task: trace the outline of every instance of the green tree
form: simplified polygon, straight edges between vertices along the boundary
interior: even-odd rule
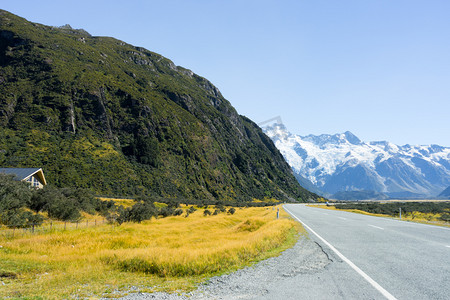
[[[128,210],[128,221],[138,222],[139,223],[145,220],[149,220],[153,217],[157,217],[157,210],[153,203],[145,202],[139,202],[134,205]]]

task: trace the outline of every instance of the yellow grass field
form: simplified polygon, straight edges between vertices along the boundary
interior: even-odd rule
[[[125,223],[120,226],[105,225],[67,230],[57,230],[47,233],[27,234],[13,238],[0,235],[0,297],[51,299],[86,297],[94,299],[103,296],[117,296],[125,294],[134,286],[143,291],[184,291],[192,289],[208,277],[232,271],[277,254],[295,244],[300,227],[297,222],[292,221],[284,211],[280,209],[280,219],[276,220],[276,209],[269,208],[237,208],[234,215],[224,213],[214,216],[204,216],[201,208],[187,218],[182,216],[154,219],[141,223]]]
[[[136,202],[132,199],[125,199],[111,198],[99,197],[100,200],[105,201],[114,201],[116,205],[122,206],[125,208],[127,208],[133,206]]]
[[[402,216],[402,220],[407,221],[415,222],[425,224],[436,225],[441,226],[450,227],[449,223],[439,220],[440,214],[425,213],[414,211],[415,212],[403,213]],[[316,207],[324,209],[335,210],[345,211],[362,214],[374,216],[393,218],[395,217],[383,214],[376,214],[367,212],[362,210],[352,209],[337,209],[332,205],[307,205],[309,206]],[[395,219],[399,219],[397,216]]]

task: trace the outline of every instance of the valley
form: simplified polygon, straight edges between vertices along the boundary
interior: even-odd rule
[[[222,7],[201,3],[202,16],[198,20],[184,12],[175,19],[177,9],[196,7],[193,3],[169,7],[152,2],[139,5],[148,9],[141,23],[165,15],[164,20],[149,27],[127,26],[137,20],[136,10],[132,22],[121,12],[114,22],[130,31],[125,36],[135,41],[149,37],[151,48],[158,49],[158,33],[168,40],[180,32],[184,35],[168,44],[186,57],[205,50],[215,54],[223,49],[212,41],[216,36],[240,51],[234,58],[228,48],[216,63],[204,54],[193,69],[227,62],[216,84],[158,53],[113,37],[96,35],[69,25],[53,26],[33,22],[0,8],[0,299],[198,299],[446,299],[449,269],[450,175],[450,148],[438,145],[397,145],[388,141],[363,141],[351,132],[303,136],[292,133],[305,128],[285,128],[280,117],[258,124],[239,112],[224,95],[232,94],[237,105],[253,103],[252,114],[258,107],[270,110],[265,93],[278,105],[289,92],[294,102],[284,107],[305,123],[317,125],[336,119],[347,126],[337,107],[352,113],[354,98],[333,98],[332,117],[323,114],[321,103],[328,89],[334,93],[355,81],[361,74],[349,76],[326,59],[300,61],[296,47],[271,48],[282,35],[263,29],[255,35],[243,35],[243,41],[233,39],[244,27],[239,19],[249,20],[258,9],[237,18],[226,17],[222,26],[236,30],[221,37],[216,31]],[[79,20],[100,21],[107,13],[105,4],[92,18],[90,9],[77,3],[85,10]],[[222,76],[236,81],[241,94],[218,89],[224,82]],[[373,98],[367,97],[362,116],[381,107]],[[345,78],[345,85],[333,79],[327,88],[324,74],[335,73],[335,78]],[[271,10],[267,24],[276,25],[277,11]],[[202,36],[202,42],[189,49],[189,39]],[[271,45],[265,49],[257,46],[259,40],[271,40]],[[310,80],[321,82],[319,87],[307,92]],[[322,53],[317,48],[305,49],[301,55]],[[301,35],[285,29],[291,42]],[[295,56],[281,63],[290,48]],[[300,118],[297,110],[304,116],[314,116],[313,122]],[[322,60],[327,63],[323,71],[316,68]],[[217,10],[206,16],[209,5]],[[255,68],[248,63],[258,57]],[[230,15],[242,10],[231,7]],[[189,32],[190,24],[201,26]],[[252,41],[250,48],[243,47],[244,42]],[[169,34],[164,30],[177,23]],[[387,91],[382,101],[391,100]]]

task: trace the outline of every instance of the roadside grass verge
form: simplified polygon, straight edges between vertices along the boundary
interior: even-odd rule
[[[301,226],[290,218],[286,212],[280,209],[280,219],[276,220],[276,211],[270,207],[236,209],[233,215],[224,213],[205,217],[201,208],[187,217],[183,216],[154,219],[140,223],[125,223],[120,226],[102,225],[77,229],[19,236],[14,238],[0,237],[0,297],[48,299],[100,297],[104,296],[115,297],[138,290],[146,292],[163,291],[189,291],[211,276],[227,273],[278,254],[294,245],[297,239]]]
[[[402,216],[401,220],[425,224],[441,226],[450,227],[450,222],[441,221],[442,213],[437,213],[414,211],[410,211],[408,212],[402,211]],[[399,219],[399,214],[395,216],[387,214],[375,213],[371,213],[363,210],[357,209],[351,208],[353,209],[339,209],[332,205],[308,205],[308,206],[331,210],[337,210],[344,211],[361,214],[382,217],[386,217],[400,220]],[[383,205],[382,203],[378,205]]]

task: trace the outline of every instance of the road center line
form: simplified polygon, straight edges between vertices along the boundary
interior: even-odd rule
[[[445,246],[448,248],[450,248],[450,245],[447,245],[449,246]]]
[[[343,220],[347,220],[347,218],[341,217],[337,217]]]
[[[382,230],[384,230],[384,228],[373,225],[368,224],[368,226],[369,226]]]
[[[286,207],[283,207],[290,215],[296,219],[311,232],[315,235],[326,245],[333,251],[345,262],[359,274],[385,297],[390,300],[397,300],[395,297],[382,287],[374,280],[364,272],[352,262],[341,253],[333,246],[319,235],[306,224],[296,216],[291,213]]]

